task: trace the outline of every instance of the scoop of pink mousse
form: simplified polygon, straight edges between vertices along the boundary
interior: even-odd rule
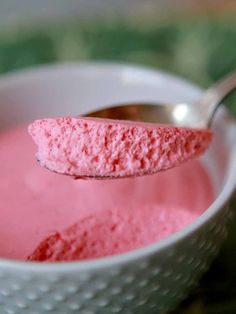
[[[99,213],[95,213],[79,221],[73,225],[62,231],[53,233],[41,242],[34,252],[28,258],[29,261],[44,261],[51,262],[84,260],[98,258],[109,256],[126,252],[143,247],[152,243],[158,241],[183,228],[197,218],[198,214],[194,212],[181,208],[154,204],[150,204],[145,206],[140,205],[138,208],[116,208],[104,210]]]
[[[37,120],[29,126],[29,132],[38,147],[37,158],[42,166],[47,168],[52,171],[77,177],[113,177],[136,176],[147,174],[151,174],[177,166],[186,161],[202,154],[208,147],[211,141],[212,135],[210,130],[206,129],[199,129],[183,128],[139,122],[123,121],[93,118],[81,118],[61,117],[63,118]]]

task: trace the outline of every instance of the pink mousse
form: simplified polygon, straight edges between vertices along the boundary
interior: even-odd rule
[[[207,173],[201,161],[195,159],[175,168],[150,176],[109,180],[73,180],[69,177],[56,175],[39,167],[34,158],[35,146],[27,132],[27,125],[22,125],[0,131],[0,258],[26,260],[29,255],[31,260],[56,260],[85,259],[111,255],[131,250],[158,241],[185,227],[205,211],[213,200],[213,189]],[[67,251],[62,252],[63,244]],[[58,240],[58,247],[54,239]]]
[[[50,262],[83,260],[93,258],[98,258],[125,252],[136,249],[160,240],[175,232],[180,230],[185,226],[193,221],[198,215],[196,213],[180,208],[168,207],[155,204],[154,205],[140,206],[136,208],[115,208],[108,210],[103,210],[99,215],[91,215],[62,231],[54,233],[44,240],[33,253],[27,259],[31,261],[46,261]]]
[[[41,165],[55,172],[70,175],[77,177],[110,177],[137,176],[147,174],[151,174],[177,166],[186,161],[203,153],[208,147],[212,137],[211,131],[207,129],[200,129],[180,128],[169,126],[150,124],[138,122],[110,120],[93,118],[69,118],[46,119],[38,120],[29,126],[29,132],[33,138],[38,147],[37,157]]]

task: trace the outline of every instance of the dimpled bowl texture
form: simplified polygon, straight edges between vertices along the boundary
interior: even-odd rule
[[[188,227],[164,240],[141,249],[121,255],[84,262],[53,264],[41,264],[4,260],[0,260],[0,314],[7,314],[96,314],[112,314],[165,313],[174,308],[197,282],[217,253],[226,235],[227,223],[231,215],[227,204],[234,190],[236,181],[236,128],[234,123],[222,108],[217,114],[213,127],[215,135],[213,144],[202,160],[208,170],[215,192],[215,200],[208,210]],[[185,101],[191,103],[201,95],[201,91],[187,82],[162,72],[126,65],[99,63],[89,64],[69,64],[49,66],[6,75],[0,79],[0,128],[46,116],[75,115],[110,104],[125,101],[149,101],[172,102]]]

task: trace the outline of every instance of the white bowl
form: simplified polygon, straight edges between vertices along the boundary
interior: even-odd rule
[[[216,192],[216,199],[203,215],[183,230],[157,243],[128,253],[96,260],[70,263],[52,264],[29,263],[0,259],[0,313],[9,314],[41,314],[45,313],[64,314],[79,313],[83,314],[144,313],[164,313],[174,307],[186,294],[202,275],[217,252],[226,234],[227,222],[231,216],[227,205],[236,185],[236,126],[224,110],[219,110],[213,126],[215,134],[214,143],[204,159]],[[174,102],[181,101],[192,102],[198,98],[201,93],[199,89],[191,84],[173,76],[160,72],[133,66],[104,63],[92,63],[88,64],[71,64],[43,67],[6,75],[0,79],[0,126],[6,126],[27,120],[54,115],[74,115],[109,104],[125,101],[151,101]],[[219,154],[223,149],[226,154]]]

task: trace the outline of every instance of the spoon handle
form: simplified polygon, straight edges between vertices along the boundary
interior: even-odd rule
[[[197,105],[202,107],[202,112],[206,113],[206,118],[209,122],[209,127],[216,110],[223,100],[232,92],[236,89],[236,71],[234,71],[234,72],[228,75],[216,83],[204,93],[204,95],[200,101],[195,105]]]

